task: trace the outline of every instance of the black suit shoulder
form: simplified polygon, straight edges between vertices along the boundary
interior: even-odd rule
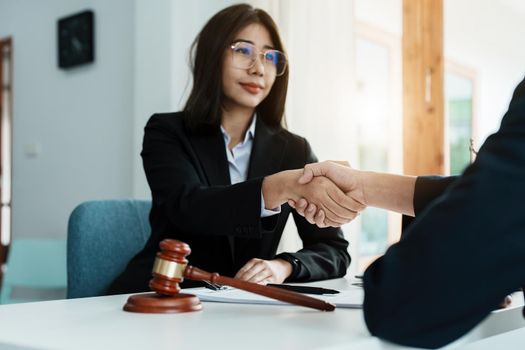
[[[275,134],[286,141],[287,143],[286,151],[284,155],[283,163],[286,169],[293,169],[300,168],[309,163],[317,162],[318,160],[306,138],[303,137],[291,132],[284,128],[275,129]]]
[[[307,140],[303,137],[291,132],[288,130],[284,128],[280,127],[279,129],[274,129],[275,134],[286,139],[286,140],[294,145],[294,146],[299,147],[304,147],[304,146],[307,142]]]
[[[161,127],[171,131],[180,132],[187,134],[195,134],[200,133],[197,131],[193,131],[187,127],[185,120],[185,111],[177,111],[179,112],[156,113],[152,115],[146,124],[145,129],[153,127]],[[311,152],[311,148],[307,140],[303,137],[291,132],[283,127],[271,128],[265,125],[263,121],[259,125],[264,126],[271,135],[279,137],[285,140],[293,153],[303,152],[307,150]],[[203,130],[200,132],[204,133],[207,131]]]
[[[172,112],[168,113],[156,113],[151,116],[145,126],[145,132],[150,128],[161,128],[165,130],[174,132],[178,131],[183,132],[187,132],[185,125],[184,116],[184,112]]]

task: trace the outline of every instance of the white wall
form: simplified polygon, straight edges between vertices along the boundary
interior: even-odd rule
[[[389,33],[401,37],[402,33],[402,0],[355,0],[355,17],[359,20],[380,28]]]
[[[0,5],[0,37],[10,36],[14,39],[13,144],[13,195],[12,212],[14,237],[65,237],[68,217],[73,208],[82,201],[93,199],[127,197],[132,194],[131,159],[133,120],[133,44],[134,4],[126,0],[81,0],[15,1],[1,0]],[[56,19],[85,9],[91,9],[95,11],[96,41],[96,63],[70,70],[62,70],[57,67]],[[42,152],[36,157],[28,157],[24,152],[25,146],[38,144]]]
[[[137,198],[150,198],[150,193],[143,170],[140,154],[142,146],[143,129],[149,117],[155,112],[166,112],[171,110],[172,89],[171,72],[174,68],[172,64],[171,47],[173,41],[171,29],[171,17],[172,0],[156,0],[153,7],[151,1],[143,0],[135,0],[134,54],[135,59],[133,71],[134,80],[133,121],[133,143],[131,151],[133,167],[132,175],[133,179],[133,196]]]

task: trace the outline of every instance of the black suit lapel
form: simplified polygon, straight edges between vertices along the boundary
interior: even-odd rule
[[[201,163],[202,168],[210,186],[225,186],[231,184],[228,162],[226,155],[224,139],[222,134],[219,128],[211,132],[192,134],[190,137],[191,142],[198,157]],[[227,239],[230,250],[231,264],[234,265],[234,239],[231,235],[224,238]]]
[[[282,170],[282,164],[284,157],[287,140],[275,131],[267,127],[262,120],[257,118],[255,132],[248,170],[247,179],[262,177],[273,174]],[[261,257],[261,250],[264,250],[263,246],[268,246],[268,238],[263,237],[260,241],[246,238],[236,237],[234,241],[234,263],[236,268],[240,268],[250,259],[256,257]],[[265,237],[273,237],[273,235],[268,235]]]
[[[219,129],[218,128],[212,132],[191,134],[190,139],[204,172],[210,186],[230,185],[231,183],[227,159],[225,149],[224,139]]]
[[[280,171],[282,168],[282,162],[287,141],[273,130],[269,128],[259,119],[257,119],[254,141],[250,158],[250,161],[247,179],[270,175]]]
[[[255,134],[250,160],[247,179],[250,179],[270,175],[283,170],[282,166],[287,140],[275,131],[269,128],[261,121],[257,118]],[[250,259],[256,257],[267,258],[261,256],[261,251],[269,244],[268,239],[263,237],[261,240],[237,237],[235,240],[234,260],[237,268],[239,268]],[[268,235],[269,239],[273,239],[273,235]]]
[[[284,138],[268,127],[261,121],[257,119],[254,139],[250,159],[247,179],[265,176],[276,173],[282,169],[282,161],[284,156],[284,152],[287,142]],[[200,162],[206,177],[210,186],[222,186],[231,184],[227,157],[226,157],[224,140],[219,128],[215,132],[203,134],[190,133],[189,138],[191,143]],[[234,265],[244,260],[246,254],[250,255],[254,252],[243,252],[246,239],[237,239],[240,245],[240,249],[236,253],[235,246],[236,246],[234,237],[228,235],[228,240],[231,252],[232,261]]]

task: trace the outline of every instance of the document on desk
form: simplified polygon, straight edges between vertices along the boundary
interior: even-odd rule
[[[183,289],[181,293],[188,293],[197,295],[201,301],[231,303],[254,304],[287,305],[287,303],[283,302],[263,296],[238,289],[229,287],[224,290],[217,290],[217,291],[202,287],[203,288],[193,288]],[[320,299],[334,304],[340,308],[361,308],[364,298],[364,292],[362,288],[356,288],[358,287],[342,291],[338,294],[324,295],[318,295],[306,294],[312,297]]]

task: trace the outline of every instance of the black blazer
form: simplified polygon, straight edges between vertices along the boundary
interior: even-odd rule
[[[193,251],[188,257],[189,263],[197,267],[226,276],[233,276],[250,258],[273,259],[289,214],[292,213],[304,246],[300,251],[280,256],[296,264],[289,281],[308,281],[340,277],[344,275],[350,263],[350,257],[347,251],[348,244],[340,229],[328,228],[320,229],[308,222],[285,204],[280,214],[261,219],[261,187],[263,177],[283,170],[301,168],[306,164],[317,161],[307,141],[281,128],[277,130],[270,129],[259,118],[257,121],[247,181],[231,185],[224,141],[219,128],[207,133],[192,132],[186,127],[181,113],[170,113],[153,115],[146,125],[142,153],[144,168],[152,194],[152,207],[150,215],[152,234],[143,251],[133,258],[122,275],[110,287],[109,293],[127,293],[147,290],[155,254],[162,239],[173,238],[187,242]],[[182,286],[186,287],[196,285],[186,280]]]
[[[412,346],[434,348],[442,346],[458,338],[470,330],[495,309],[505,296],[518,289],[525,281],[525,213],[523,201],[525,197],[525,79],[516,89],[508,111],[502,121],[499,131],[488,138],[480,150],[475,162],[460,176],[454,179],[417,179],[415,191],[416,219],[406,230],[400,242],[390,247],[384,256],[377,260],[366,270],[364,278],[365,296],[364,307],[365,319],[370,333],[396,343]]]

